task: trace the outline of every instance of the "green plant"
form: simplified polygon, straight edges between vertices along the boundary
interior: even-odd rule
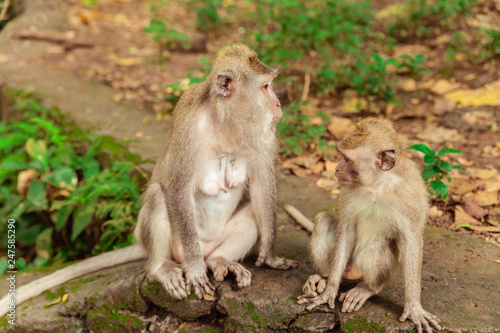
[[[493,29],[485,30],[488,37],[488,40],[484,46],[485,49],[489,50],[492,54],[496,55],[500,55],[500,29],[496,30]]]
[[[159,45],[161,49],[165,48],[168,49],[177,45],[180,45],[182,48],[187,49],[190,47],[191,37],[174,29],[169,29],[167,25],[167,18],[164,21],[156,19],[151,19],[148,27],[144,28],[144,32],[151,34],[153,41]]]
[[[458,169],[464,171],[468,171],[460,165],[453,165],[441,159],[441,156],[451,153],[456,154],[462,154],[461,150],[453,148],[443,148],[436,153],[436,151],[432,150],[424,144],[416,144],[405,149],[408,149],[416,150],[424,153],[423,161],[426,167],[422,172],[422,177],[428,186],[429,187],[429,191],[432,195],[436,195],[440,197],[444,200],[448,199],[449,191],[448,186],[442,181],[444,177],[454,169]],[[448,182],[452,180],[448,177],[447,177]]]
[[[429,72],[428,68],[423,67],[422,65],[425,60],[425,56],[421,54],[417,54],[414,58],[409,55],[403,55],[398,58],[399,63],[397,69],[406,71],[411,76],[417,79],[420,79],[424,73]]]
[[[192,10],[197,14],[196,20],[196,24],[197,28],[201,31],[207,32],[212,31],[218,31],[223,25],[227,20],[225,16],[220,13],[221,11],[226,10],[231,11],[237,7],[233,4],[226,6],[224,1],[220,0],[191,0],[187,2],[188,7]]]
[[[0,121],[0,213],[2,236],[0,243],[2,251],[7,248],[7,220],[15,219],[17,269],[28,269],[45,265],[56,260],[78,259],[91,252],[97,253],[126,246],[134,242],[131,231],[141,204],[140,188],[146,181],[145,175],[137,166],[144,162],[140,157],[129,152],[126,144],[109,136],[98,136],[80,129],[66,119],[57,108],[44,108],[36,98],[9,90],[9,94],[18,101],[13,108],[21,114],[21,120]]]
[[[320,151],[328,148],[328,143],[325,138],[328,134],[324,125],[328,120],[328,116],[321,111],[317,111],[317,116],[321,118],[321,124],[317,125],[312,125],[309,116],[300,113],[301,105],[297,104],[292,104],[284,110],[282,119],[278,122],[277,127],[279,146],[279,152],[285,157],[301,155],[305,151],[312,148],[318,148]]]

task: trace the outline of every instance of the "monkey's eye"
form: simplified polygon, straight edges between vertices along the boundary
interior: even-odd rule
[[[262,88],[263,90],[267,90],[268,89],[270,85],[269,84],[265,84]]]

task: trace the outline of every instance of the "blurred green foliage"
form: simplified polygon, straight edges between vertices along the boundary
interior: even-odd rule
[[[66,120],[57,108],[45,108],[35,97],[7,89],[5,91],[17,102],[13,107],[19,118],[0,122],[0,214],[2,237],[0,241],[1,249],[5,251],[7,247],[7,220],[16,219],[16,262],[18,270],[42,266],[53,261],[81,258],[91,253],[98,253],[126,246],[134,242],[131,232],[141,205],[140,188],[147,180],[147,175],[137,167],[144,162],[140,156],[129,152],[127,144],[109,136],[100,136],[82,130]]]

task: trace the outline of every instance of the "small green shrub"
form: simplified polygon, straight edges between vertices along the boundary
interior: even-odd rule
[[[442,181],[444,177],[454,169],[458,169],[464,171],[468,171],[460,165],[453,165],[441,159],[441,156],[451,153],[456,154],[462,154],[461,150],[453,148],[443,148],[436,153],[436,151],[432,150],[424,144],[417,144],[409,147],[407,149],[417,150],[425,154],[423,160],[426,167],[422,172],[422,177],[428,186],[429,187],[429,191],[432,195],[436,195],[444,200],[448,199],[449,191],[448,186]],[[447,177],[448,182],[452,180],[448,177]]]
[[[42,266],[53,261],[81,258],[92,252],[96,253],[126,246],[135,241],[131,232],[136,222],[136,217],[141,205],[140,186],[146,182],[145,175],[137,166],[145,161],[129,152],[126,144],[109,136],[98,136],[82,130],[66,120],[57,108],[44,108],[36,98],[8,91],[17,102],[13,108],[21,114],[21,120],[0,121],[0,215],[2,235],[0,244],[2,251],[7,249],[7,220],[16,219],[16,263],[19,270]],[[29,173],[31,180],[23,180]]]
[[[322,111],[318,111],[317,114],[323,122],[319,125],[315,125],[311,124],[309,116],[300,113],[301,105],[297,104],[292,104],[284,109],[282,119],[278,122],[277,127],[279,146],[279,151],[284,157],[299,156],[304,152],[313,148],[321,150],[328,148],[328,141],[324,138],[328,135],[325,126],[329,118]]]
[[[159,45],[161,49],[168,49],[177,45],[180,45],[182,48],[187,49],[190,47],[191,37],[174,29],[169,29],[167,23],[167,19],[163,20],[151,19],[148,27],[144,28],[144,32],[151,34],[153,41]]]
[[[500,29],[496,30],[492,29],[486,30],[486,32],[488,39],[488,40],[484,46],[486,50],[490,51],[493,55],[500,55]]]
[[[206,32],[217,31],[222,27],[227,20],[227,16],[221,14],[221,10],[222,11],[230,12],[237,7],[233,4],[226,6],[223,0],[191,0],[187,2],[188,7],[196,13],[196,25],[198,30]]]

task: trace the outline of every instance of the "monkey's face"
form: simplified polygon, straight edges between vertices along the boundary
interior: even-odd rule
[[[260,98],[262,98],[264,110],[269,113],[269,115],[271,122],[271,126],[274,126],[278,122],[282,115],[281,103],[274,92],[272,88],[272,82],[274,78],[272,77],[268,77],[261,81],[259,87],[259,92]]]
[[[337,144],[337,150],[341,155],[341,159],[338,164],[335,170],[335,175],[337,178],[339,184],[343,186],[351,186],[360,183],[359,176],[358,168],[353,159],[349,158],[344,152],[339,149]]]

